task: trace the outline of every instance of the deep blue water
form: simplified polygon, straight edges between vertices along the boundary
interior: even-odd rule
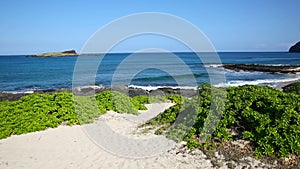
[[[225,71],[226,85],[261,84],[269,84],[300,79],[300,75],[275,74],[256,72],[237,72],[216,68],[220,63],[213,59],[210,53],[200,53],[199,55],[209,62],[204,65],[198,57],[193,53],[174,53],[173,55],[162,53],[145,53],[135,54],[135,58],[131,59],[131,54],[122,53],[124,54],[108,54],[104,56],[96,74],[91,74],[89,70],[89,66],[79,72],[83,82],[82,84],[91,85],[85,78],[94,78],[96,83],[106,86],[115,85],[153,86],[177,86],[194,87],[204,82],[210,82],[210,78],[216,78]],[[19,55],[17,56],[0,56],[0,91],[7,91],[11,92],[16,91],[23,92],[35,90],[67,88],[72,88],[72,82],[75,65],[78,57],[31,58]],[[269,53],[262,53],[228,52],[226,53],[218,53],[222,64],[235,64],[239,63],[252,64],[292,65],[300,65],[300,54],[295,54],[279,52]],[[96,62],[101,57],[89,56],[83,56],[88,65]],[[180,58],[181,62],[174,60],[174,56]],[[117,78],[112,80],[112,76],[117,74]],[[192,83],[192,79],[196,79],[196,84]],[[185,65],[190,70],[186,72]]]

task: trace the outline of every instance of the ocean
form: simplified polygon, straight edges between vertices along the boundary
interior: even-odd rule
[[[72,82],[78,58],[83,57],[86,62],[97,62],[101,57],[101,62],[98,68],[94,74],[88,71],[88,67],[85,71],[78,71],[82,77],[86,77],[94,78],[96,84],[102,86],[121,85],[125,85],[147,89],[163,87],[195,88],[205,82],[210,82],[211,78],[216,78],[221,75],[225,74],[225,83],[215,84],[217,86],[236,86],[248,84],[259,85],[273,85],[279,82],[295,81],[300,79],[300,75],[290,74],[253,72],[225,70],[219,67],[222,64],[253,64],[276,65],[300,65],[300,54],[280,52],[219,52],[220,62],[213,59],[208,63],[204,64],[202,62],[196,54],[192,53],[172,53],[171,55],[166,53],[134,53],[135,57],[130,59],[131,53],[114,53],[103,56],[83,56],[76,57],[72,56],[66,57],[48,57],[44,58],[28,57],[26,55],[6,56],[0,56],[0,92],[7,92],[16,93],[20,92],[29,93],[38,90],[44,90],[66,88],[72,88]],[[211,53],[200,53],[199,55],[207,60],[211,57]],[[179,60],[174,60],[175,55]],[[85,85],[95,85],[89,84],[81,83]]]

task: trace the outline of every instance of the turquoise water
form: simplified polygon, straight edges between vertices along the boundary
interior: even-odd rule
[[[123,64],[126,59],[132,54],[128,53],[122,53],[120,54],[108,54],[104,56],[96,74],[89,74],[89,70],[81,72],[84,77],[94,77],[96,84],[107,86],[113,84],[139,86],[147,87],[154,86],[169,86],[194,87],[204,82],[210,82],[209,77],[213,77],[224,71],[225,72],[226,84],[219,84],[220,86],[225,85],[234,86],[246,84],[272,84],[276,82],[282,82],[300,79],[299,75],[275,74],[256,72],[236,72],[227,70],[223,70],[217,67],[221,64],[213,60],[209,63],[204,65],[194,53],[172,53],[182,60],[185,66],[189,67],[190,73],[181,69],[182,64],[174,61],[169,54],[159,53],[145,53],[135,54],[139,58],[134,60],[130,60],[129,64]],[[38,90],[65,88],[72,88],[72,83],[74,68],[78,57],[31,58],[23,55],[16,56],[0,56],[0,91],[13,92],[26,92]],[[300,54],[295,54],[278,52],[270,53],[263,53],[227,52],[225,53],[218,53],[222,64],[238,64],[242,63],[247,64],[289,65],[300,65]],[[97,57],[93,56],[82,56],[94,63]],[[118,71],[122,74],[118,79],[114,79],[112,84],[112,77]],[[206,58],[210,58],[212,54],[206,53],[200,53],[201,57]],[[170,70],[171,68],[175,73],[172,78],[169,73],[162,70]],[[162,69],[157,69],[151,68],[151,65],[159,65]],[[129,73],[135,70],[143,70],[133,75]],[[178,84],[174,79],[180,79],[183,83]],[[192,79],[196,79],[197,84],[191,83]],[[88,86],[93,84],[84,84]]]

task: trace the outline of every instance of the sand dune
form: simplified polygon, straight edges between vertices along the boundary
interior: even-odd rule
[[[208,157],[203,152],[198,149],[191,151],[186,147],[184,142],[176,143],[167,139],[163,136],[159,136],[152,133],[141,132],[137,127],[174,104],[171,103],[157,103],[147,105],[148,111],[141,111],[138,116],[127,114],[120,114],[109,110],[106,114],[102,115],[91,124],[70,126],[61,126],[43,131],[15,136],[0,140],[0,169],[17,169],[21,168],[36,169],[40,168],[43,169],[95,169],[99,168],[108,169],[117,169],[121,168],[128,169],[139,169],[143,168],[147,169],[180,168],[184,169],[203,168],[215,168],[216,164],[213,165],[212,158],[222,168],[228,168],[229,164],[234,164],[235,168],[266,168],[270,167],[251,157],[247,157],[238,163],[231,160],[225,160],[224,156],[215,151],[214,157]]]
[[[28,168],[32,169],[37,168],[85,168],[154,168],[195,168],[200,166],[206,168],[211,166],[211,161],[199,158],[199,160],[185,156],[176,155],[175,149],[176,145],[171,141],[163,137],[147,133],[143,134],[134,134],[134,131],[138,125],[155,116],[173,104],[170,103],[161,103],[148,105],[149,111],[141,111],[140,116],[134,116],[126,114],[120,114],[113,112],[109,112],[98,119],[92,124],[77,126],[62,126],[53,129],[11,137],[6,139],[0,140],[0,168],[9,168],[13,169],[24,168]],[[100,134],[96,132],[95,136],[90,136],[96,131],[100,131],[104,125],[116,134],[118,138],[126,138],[130,140],[129,142],[124,141],[112,151],[110,146],[114,145],[115,140],[109,140],[113,137],[103,130],[105,134]],[[148,142],[148,145],[142,145],[144,149],[140,149],[132,142],[141,140]],[[158,147],[164,144],[149,141],[154,139],[163,140],[167,143],[165,147]],[[98,142],[96,138],[100,136],[104,142]],[[159,151],[153,150],[156,146],[164,151]],[[127,150],[128,155],[124,154]],[[109,145],[102,145],[106,143]],[[139,153],[135,152],[142,151]]]

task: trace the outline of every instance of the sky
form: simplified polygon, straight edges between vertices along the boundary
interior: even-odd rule
[[[133,0],[129,1],[119,0],[97,0],[93,1],[85,0],[23,0],[0,0],[0,55],[33,54],[54,51],[62,51],[72,49],[80,52],[86,42],[95,32],[111,22],[119,18],[136,13],[145,12],[162,12],[180,17],[193,24],[204,33],[218,51],[222,52],[259,51],[287,51],[290,46],[300,40],[299,0],[247,0],[243,1],[237,0],[228,0],[224,1],[218,0],[191,0],[187,1],[179,0],[147,0]],[[166,37],[152,36],[148,36],[142,37],[136,37],[127,40],[113,48],[113,52],[131,52],[141,48],[159,48],[172,51],[185,51],[186,49],[182,44]]]

